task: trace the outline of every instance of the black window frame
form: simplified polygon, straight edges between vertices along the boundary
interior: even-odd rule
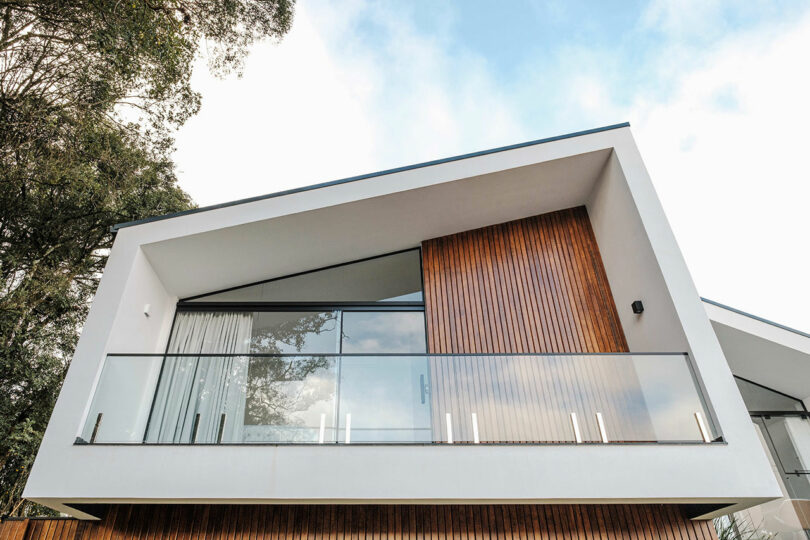
[[[430,349],[425,302],[424,272],[421,247],[415,247],[327,266],[232,287],[180,299],[177,303],[174,316],[166,345],[166,353],[172,338],[178,313],[219,311],[240,312],[312,312],[333,311],[340,312],[340,345],[336,354],[343,355],[343,311],[373,312],[389,312],[410,311],[423,313],[424,324],[425,350],[421,353],[412,354],[427,354]],[[241,301],[233,302],[206,302],[194,301],[195,299],[262,284],[377,259],[413,251],[418,253],[420,282],[422,301],[364,301],[320,302],[316,301],[294,302]]]
[[[773,439],[768,426],[767,421],[773,418],[787,417],[800,418],[810,422],[810,415],[804,402],[800,399],[762,384],[734,374],[735,379],[739,380],[789,399],[795,402],[803,408],[800,410],[748,410],[749,415],[755,424],[759,424],[768,452],[776,465],[779,473],[785,476],[806,476],[810,475],[810,471],[788,471],[785,466],[778,446]]]
[[[765,385],[737,375],[733,375],[734,378],[778,395],[793,401],[803,409],[771,410],[764,411],[760,410],[748,410],[750,416],[789,416],[793,415],[800,416],[809,416],[807,408],[802,400],[793,396],[774,389]]]

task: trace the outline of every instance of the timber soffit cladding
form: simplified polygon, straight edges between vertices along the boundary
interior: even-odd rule
[[[554,353],[627,352],[628,348],[585,206],[577,207],[425,241],[422,245],[425,304],[429,352],[471,356],[433,357],[430,367],[431,387],[443,390],[431,393],[433,433],[442,433],[445,414],[450,413],[459,440],[472,440],[471,423],[463,421],[476,413],[487,440],[507,442],[562,442],[569,429],[569,403],[579,402],[588,410],[598,410],[589,400],[601,394],[602,412],[612,418],[634,418],[633,422],[620,422],[627,440],[640,440],[641,434],[649,432],[649,418],[639,414],[632,392],[607,395],[602,389],[616,382],[615,387],[637,388],[635,371],[630,364],[589,358],[572,361],[524,357],[502,358],[475,357],[473,353]],[[581,419],[585,440],[599,440],[598,424],[589,416]]]
[[[114,505],[109,507],[106,516],[101,521],[81,521],[73,519],[35,519],[9,520],[0,524],[0,540],[96,540],[141,539],[145,540],[226,539],[240,540],[301,539],[399,539],[520,539],[537,538],[548,539],[717,540],[711,521],[690,521],[676,505],[256,505]]]

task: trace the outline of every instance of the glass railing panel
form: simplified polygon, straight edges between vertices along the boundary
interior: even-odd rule
[[[695,374],[686,355],[628,355],[632,360],[632,368],[628,367],[628,374],[632,371],[635,376],[628,376],[625,392],[644,398],[638,402],[644,407],[635,411],[635,419],[648,418],[650,423],[646,432],[651,439],[662,442],[669,442],[702,440],[701,421],[710,440],[717,440],[721,435],[713,421],[702,393],[698,386]]]
[[[769,415],[757,415],[752,417],[762,443],[769,456],[771,464],[783,494],[781,498],[733,514],[723,523],[741,533],[740,537],[751,538],[758,537],[791,540],[810,540],[810,472],[803,472],[807,462],[807,444],[810,440],[810,419],[806,412],[786,412]]]
[[[244,390],[247,376],[248,358],[243,356],[182,356],[166,355],[153,405],[145,442],[154,443],[216,443],[221,433],[227,434],[237,430],[235,419],[240,402],[244,403]]]
[[[324,355],[295,357],[251,357],[248,372],[243,434],[227,438],[224,442],[273,442],[326,443],[335,441],[336,434],[335,430],[338,357]]]
[[[704,440],[695,412],[699,414],[712,439],[710,419],[685,355],[640,355],[618,354],[580,355],[459,355],[430,357],[434,436],[444,431],[442,440],[448,441],[448,413],[454,442],[508,443],[621,442],[699,442]]]
[[[337,359],[333,356],[189,356],[167,355],[156,395],[146,438],[147,442],[168,443],[322,442],[334,440],[334,404]]]
[[[116,443],[143,443],[143,437],[163,358],[159,356],[134,357],[130,356],[108,356],[105,360],[87,416],[80,437],[81,442]]]
[[[806,414],[786,414],[782,415],[762,416],[754,417],[754,422],[760,427],[768,445],[768,449],[777,467],[778,471],[788,495],[795,499],[810,499],[810,417]]]
[[[810,539],[810,501],[794,500],[783,497],[715,520],[715,527],[719,538],[743,539],[806,540]]]
[[[364,443],[428,443],[433,440],[431,425],[427,356],[345,356],[341,358],[338,411],[339,431],[339,442]]]
[[[416,354],[360,355],[170,355],[108,358],[81,439],[96,442],[134,442],[186,444],[269,443],[353,444],[374,443],[451,443],[480,444],[706,442],[719,437],[687,357],[681,354],[433,355]],[[99,412],[104,420],[95,428]]]
[[[438,442],[447,442],[452,438],[453,442],[515,443],[524,442],[571,442],[575,440],[569,416],[578,397],[565,379],[570,375],[566,369],[572,365],[554,357],[543,356],[485,355],[430,356],[431,382],[431,397],[435,430]]]

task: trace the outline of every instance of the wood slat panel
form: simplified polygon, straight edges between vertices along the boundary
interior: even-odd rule
[[[585,207],[578,207],[426,241],[422,245],[425,295],[430,353],[616,352],[627,352],[627,345]]]
[[[577,412],[584,440],[599,441],[595,412],[602,412],[612,440],[655,440],[631,358],[480,358],[472,354],[627,352],[628,348],[585,206],[578,207],[426,241],[421,244],[429,353],[468,354],[472,356],[430,358],[434,440],[446,438],[445,413],[452,414],[455,441],[472,441],[472,412],[477,414],[482,442],[556,442],[573,440],[570,412]]]
[[[684,516],[679,506],[671,505],[333,505],[112,505],[102,521],[80,521],[69,519],[10,520],[0,523],[0,540],[180,540],[191,539],[220,540],[321,540],[396,540],[429,538],[452,540],[527,539],[531,538],[556,539],[708,540],[717,538],[710,521],[691,521]]]

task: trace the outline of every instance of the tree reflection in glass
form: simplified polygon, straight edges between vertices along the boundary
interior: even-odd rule
[[[318,441],[321,418],[325,414],[326,440],[333,438],[333,431],[336,383],[336,360],[334,356],[326,356],[337,352],[339,328],[339,316],[337,312],[255,312],[251,344],[251,353],[274,355],[302,353],[300,356],[259,356],[251,358],[248,374],[245,414],[244,442],[314,442]]]

